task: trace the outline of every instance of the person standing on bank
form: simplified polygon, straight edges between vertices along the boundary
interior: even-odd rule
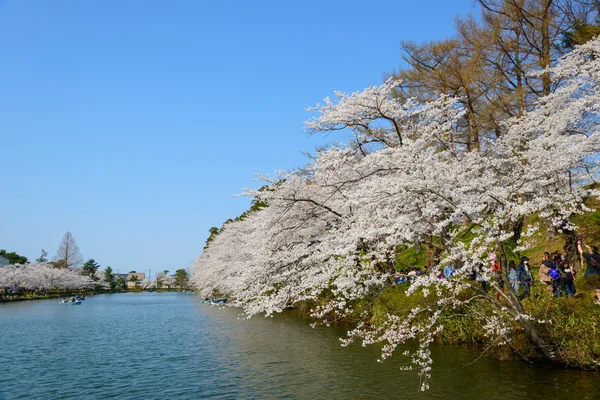
[[[564,269],[564,276],[561,278],[565,281],[561,286],[567,296],[572,297],[575,295],[576,291],[574,280],[574,276],[575,274],[570,265],[566,261],[563,265]]]
[[[552,287],[553,297],[560,297],[561,295],[560,280],[560,274],[557,261],[553,261],[552,264],[549,274],[552,280]]]
[[[444,275],[446,278],[450,278],[454,276],[456,273],[456,269],[453,263],[449,263],[443,268]]]
[[[509,266],[508,277],[510,284],[513,289],[514,293],[518,296],[519,292],[519,285],[517,277],[517,271],[515,266],[515,262],[512,260],[509,261]]]
[[[517,268],[517,282],[522,286],[524,290],[523,294],[523,298],[529,297],[530,293],[530,287],[533,282],[533,278],[528,264],[529,260],[527,257],[523,256],[521,262]]]
[[[580,254],[586,261],[587,268],[584,274],[584,277],[588,277],[596,275],[600,275],[600,256],[598,253],[598,246],[589,246],[585,244],[580,240],[578,242],[578,250]],[[589,252],[584,252],[582,246],[585,246]]]
[[[551,267],[552,263],[550,260],[550,255],[548,252],[544,252],[539,270],[538,275],[540,282],[544,284],[545,287],[550,287],[552,283],[552,280],[549,274]]]

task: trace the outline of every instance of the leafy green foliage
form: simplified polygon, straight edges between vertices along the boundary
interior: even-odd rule
[[[114,276],[112,268],[109,266],[105,269],[104,275],[106,282],[108,282],[110,286],[110,289],[114,291],[117,285],[115,281],[114,283]]]
[[[127,284],[125,279],[123,278],[125,277],[120,277],[116,280],[116,284],[115,287],[117,287],[121,289],[122,290],[126,290],[127,288]],[[112,288],[112,285],[111,286]]]
[[[219,234],[220,230],[219,228],[215,227],[211,227],[209,230],[210,235],[209,236],[206,241],[206,243],[204,247],[204,249],[208,248],[210,242]]]
[[[187,288],[188,284],[188,274],[186,270],[184,269],[177,269],[175,273],[175,286],[179,287],[180,288]]]
[[[600,21],[596,21],[596,23],[592,24],[587,23],[580,21],[576,21],[571,31],[564,33],[562,41],[562,46],[567,49],[573,49],[576,45],[581,45],[596,37],[600,34]]]
[[[90,259],[83,265],[82,269],[83,273],[88,276],[95,281],[99,280],[98,279],[95,274],[98,269],[100,265],[96,263],[94,259]]]
[[[208,248],[210,243],[219,233],[223,231],[228,223],[242,221],[248,217],[252,213],[260,210],[268,206],[267,204],[255,198],[251,199],[251,205],[249,210],[245,211],[240,215],[231,220],[231,218],[225,221],[221,228],[215,227],[211,227],[209,230],[209,234],[210,234],[205,243],[204,250]],[[265,185],[258,190],[261,191],[272,190],[269,186]]]
[[[0,255],[9,260],[10,264],[24,264],[28,262],[28,261],[27,257],[23,256],[20,255],[15,252],[8,252],[5,250],[0,250]]]
[[[35,260],[38,262],[48,262],[47,256],[47,252],[43,249],[41,251],[41,255]]]

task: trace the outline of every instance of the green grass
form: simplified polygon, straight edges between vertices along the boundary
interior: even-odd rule
[[[427,252],[423,250],[417,251],[415,247],[408,247],[400,250],[396,255],[395,261],[396,269],[399,271],[403,271],[409,268],[414,267],[421,267],[427,264]]]
[[[586,206],[594,210],[583,215],[579,215],[573,218],[573,222],[580,228],[578,233],[582,236],[585,242],[589,244],[597,244],[600,248],[600,200],[596,199],[591,199],[586,202]]]

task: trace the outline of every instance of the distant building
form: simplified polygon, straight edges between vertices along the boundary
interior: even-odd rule
[[[144,272],[136,273],[131,273],[127,274],[127,287],[130,289],[138,288],[142,288],[142,284],[145,278],[145,274]],[[135,281],[132,279],[135,278]]]
[[[2,256],[0,256],[0,267],[4,267],[9,265],[10,263],[10,261],[6,258]]]
[[[121,278],[123,278],[126,282],[128,279],[129,274],[125,273],[125,274],[116,273],[112,275],[115,281]]]

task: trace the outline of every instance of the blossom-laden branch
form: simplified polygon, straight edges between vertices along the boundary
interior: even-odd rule
[[[505,123],[503,137],[469,153],[453,142],[455,130],[465,116],[456,99],[443,97],[421,105],[412,100],[402,104],[391,95],[398,82],[390,81],[354,94],[337,93],[337,101],[326,100],[325,105],[313,108],[322,115],[306,123],[311,132],[352,129],[356,135],[347,146],[321,151],[305,169],[268,179],[269,190],[246,191],[266,206],[240,221],[228,223],[192,267],[192,279],[202,296],[218,293],[230,295],[232,305],[242,307],[247,316],[262,313],[269,315],[304,301],[314,301],[313,316],[326,322],[356,312],[353,303],[382,292],[388,285],[396,249],[427,242],[441,257],[428,274],[418,278],[407,291],[407,295],[421,295],[432,299],[425,308],[416,307],[401,315],[390,315],[377,327],[365,321],[349,333],[348,341],[360,339],[365,343],[384,342],[382,358],[388,357],[399,345],[411,340],[419,341],[418,351],[407,354],[411,363],[418,368],[424,390],[431,371],[430,343],[443,328],[444,316],[467,305],[487,302],[487,313],[473,315],[481,321],[488,344],[507,345],[514,329],[521,329],[548,359],[553,357],[552,350],[535,331],[539,323],[526,314],[517,296],[510,290],[503,294],[497,285],[492,285],[492,294],[476,288],[469,279],[474,272],[483,280],[496,281],[489,268],[489,254],[504,242],[515,238],[514,225],[535,212],[559,229],[576,231],[572,217],[585,211],[584,199],[600,194],[591,185],[598,177],[600,89],[600,39],[593,40],[558,61],[557,66],[544,72],[560,78],[561,85],[554,93],[542,98],[536,108]],[[439,279],[442,263],[451,261],[460,266],[452,279]],[[370,152],[356,152],[356,144],[379,141],[382,145]],[[532,226],[519,237],[518,249],[524,249],[537,226]],[[470,237],[467,243],[461,237],[467,229]]]

